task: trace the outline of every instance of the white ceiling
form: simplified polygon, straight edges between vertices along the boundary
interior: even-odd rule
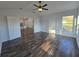
[[[16,9],[18,13],[18,11],[21,12],[19,11],[23,12],[21,11],[26,12],[30,13],[28,12],[32,13],[33,10],[32,9],[34,8],[33,4],[36,3],[37,4],[39,2],[35,1],[0,1],[0,12],[3,12],[7,13],[7,10],[10,11],[10,12],[15,10],[16,12]],[[45,14],[54,13],[68,10],[74,9],[78,7],[79,6],[79,2],[77,1],[45,1],[42,3],[47,3],[49,5],[45,8],[48,8],[48,11],[44,11]],[[24,8],[22,10],[18,9],[20,8]]]

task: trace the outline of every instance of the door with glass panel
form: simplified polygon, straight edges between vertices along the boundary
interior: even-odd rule
[[[79,48],[79,17],[78,15],[77,22],[77,32],[76,30],[77,36],[76,36],[78,48]]]
[[[77,35],[79,35],[79,17],[78,15],[77,22]]]
[[[74,26],[73,27],[74,23],[74,16],[63,16],[62,19],[62,34],[66,36],[73,36],[74,32],[74,28],[73,30]]]

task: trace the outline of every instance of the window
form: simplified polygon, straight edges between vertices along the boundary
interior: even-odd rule
[[[63,29],[67,31],[72,31],[73,25],[73,16],[64,16],[63,19],[62,23],[63,25]]]

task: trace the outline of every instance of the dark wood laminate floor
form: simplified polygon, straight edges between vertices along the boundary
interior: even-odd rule
[[[73,56],[78,57],[79,55],[78,49],[79,50],[77,46],[76,39],[75,38],[67,37],[59,35],[58,36],[57,34],[55,39],[51,39],[47,36],[49,35],[44,35],[47,33],[44,34],[43,32],[41,36],[37,35],[40,33],[36,34],[36,36],[34,38],[30,39],[26,42],[22,42],[21,39],[22,38],[16,38],[16,39],[4,42],[3,41],[2,47],[2,51],[1,56],[3,57],[7,56],[5,57],[75,57]]]

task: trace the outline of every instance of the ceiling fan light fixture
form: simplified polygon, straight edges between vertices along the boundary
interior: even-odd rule
[[[36,10],[40,12],[42,12],[44,10],[49,10],[46,8],[44,8],[48,5],[46,4],[42,4],[41,0],[40,2],[39,0],[39,4],[32,4],[36,7],[35,11]]]
[[[38,8],[38,11],[41,12],[44,10],[42,8]]]

